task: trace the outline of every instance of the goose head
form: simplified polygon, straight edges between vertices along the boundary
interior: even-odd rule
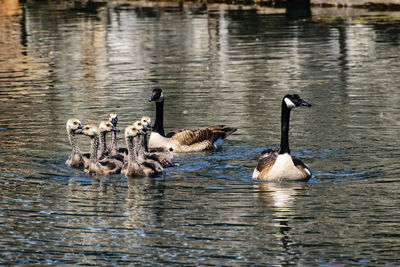
[[[99,129],[96,125],[92,124],[89,124],[85,125],[82,129],[82,134],[87,135],[85,136],[93,137],[97,135],[99,135]]]
[[[149,98],[149,102],[155,101],[158,102],[162,102],[164,100],[164,96],[162,90],[159,88],[154,88],[151,97]]]
[[[118,115],[115,113],[110,113],[109,117],[109,121],[115,126],[117,125],[118,121]]]
[[[284,105],[289,109],[291,109],[302,106],[311,107],[311,104],[307,102],[300,98],[301,97],[297,94],[288,94],[284,96],[282,105]]]
[[[84,126],[79,119],[73,118],[72,118],[68,120],[66,126],[68,132],[78,133],[76,132],[80,130],[84,127]]]
[[[134,125],[127,126],[125,130],[125,137],[130,138],[136,137],[137,136],[141,134],[142,134],[142,127],[140,126],[135,125],[136,121],[134,124]]]
[[[140,135],[141,134],[145,134],[146,129],[145,128],[142,124],[141,121],[137,120],[139,121],[135,121],[133,124],[133,126],[135,126],[138,130]]]
[[[140,123],[143,127],[144,131],[151,130],[153,126],[152,127],[151,118],[148,116],[143,116],[140,121]]]
[[[113,124],[112,122],[108,121],[102,121],[99,126],[99,132],[106,132],[117,131],[117,129]]]

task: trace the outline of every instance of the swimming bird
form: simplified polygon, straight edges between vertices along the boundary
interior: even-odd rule
[[[151,119],[149,116],[143,116],[140,121],[140,123],[143,127],[143,131],[147,133],[146,134],[151,133],[153,127]],[[172,152],[172,148],[160,147],[153,147],[149,148],[148,145],[148,141],[146,137],[145,143],[145,147],[147,152]]]
[[[87,124],[82,129],[82,134],[91,137],[91,144],[90,159],[88,164],[85,168],[85,172],[91,175],[97,174],[104,175],[109,175],[113,174],[120,173],[123,164],[120,161],[107,158],[100,160],[98,158],[98,152],[100,132],[98,127],[93,124]],[[113,131],[110,128],[109,131]]]
[[[172,149],[169,149],[165,147],[157,147],[149,148],[148,145],[148,139],[147,137],[149,132],[151,133],[152,126],[151,119],[151,118],[147,116],[143,116],[140,121],[141,122],[135,122],[143,126],[143,130],[142,128],[144,134],[139,136],[141,143],[144,148],[144,154],[147,158],[155,160],[159,162],[160,162],[163,167],[170,167],[174,166],[173,161],[172,163],[173,156]]]
[[[125,154],[122,154],[117,152],[113,154],[111,154],[109,149],[107,148],[106,139],[106,134],[110,132],[112,133],[117,131],[118,129],[115,127],[113,125],[110,121],[102,121],[99,125],[99,153],[98,157],[100,161],[101,160],[107,158],[107,159],[112,161],[117,160],[123,163],[125,159]],[[117,161],[116,164],[120,164]]]
[[[111,133],[110,146],[108,150],[111,156],[112,155],[116,155],[120,154],[122,156],[126,157],[128,153],[127,149],[123,147],[119,147],[117,144],[117,132],[119,131],[117,127],[118,119],[118,115],[115,113],[111,113],[109,116],[109,121],[113,124],[115,131],[114,129]]]
[[[139,164],[145,164],[149,166],[155,170],[159,172],[163,172],[163,167],[159,161],[155,158],[149,157],[149,154],[145,149],[144,139],[147,139],[146,134],[143,130],[144,127],[140,124],[140,121],[137,121],[132,124],[139,130],[138,136],[134,139],[134,141],[137,155],[137,159]]]
[[[253,172],[253,179],[260,180],[278,181],[285,180],[291,180],[306,181],[312,176],[310,168],[299,159],[290,154],[289,141],[289,127],[290,113],[293,108],[302,106],[311,107],[311,105],[302,99],[296,94],[286,94],[282,100],[281,113],[281,142],[279,151],[273,150],[267,150],[263,152],[256,167]]]
[[[75,134],[80,132],[82,130],[83,126],[83,125],[79,119],[74,118],[70,118],[67,122],[66,124],[66,128],[69,140],[72,147],[72,153],[66,161],[65,164],[70,167],[79,168],[83,166],[89,162],[89,160],[90,154],[86,153],[82,154],[82,153],[79,148]]]
[[[136,149],[135,144],[135,139],[141,134],[141,130],[139,130],[135,125],[131,125],[125,128],[125,139],[128,151],[128,161],[124,165],[120,173],[124,175],[128,178],[139,177],[154,177],[162,173],[154,169],[150,166],[144,163],[144,164],[139,163]]]
[[[229,127],[222,125],[216,125],[195,129],[184,129],[172,131],[166,134],[164,133],[163,120],[164,95],[162,90],[158,88],[152,90],[153,91],[149,101],[156,101],[156,118],[153,129],[150,136],[149,143],[149,147],[164,147],[173,149],[174,152],[188,152],[208,150],[217,148],[221,146],[225,138],[237,130],[237,128]]]
[[[107,150],[107,146],[106,137],[107,132],[109,132],[110,128],[113,133],[112,129],[114,129],[114,128],[113,124],[109,121],[101,121],[99,125],[99,156],[98,154],[99,159],[102,159],[110,155],[109,150]]]

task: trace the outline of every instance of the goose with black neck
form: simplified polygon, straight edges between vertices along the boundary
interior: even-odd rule
[[[150,98],[149,99],[150,102],[154,101],[156,104],[156,118],[149,141],[149,147],[164,147],[173,151],[174,152],[191,152],[209,150],[215,149],[221,146],[226,138],[237,130],[237,128],[229,127],[222,125],[214,125],[196,129],[183,129],[172,131],[166,134],[165,135],[163,122],[164,112],[164,94],[162,90],[158,88],[154,89]]]
[[[282,100],[281,111],[281,137],[280,148],[278,151],[268,150],[261,156],[257,165],[253,172],[253,179],[259,180],[276,181],[290,180],[293,181],[307,181],[311,176],[311,169],[298,158],[290,154],[289,139],[289,130],[290,114],[292,109],[303,106],[307,107],[311,107],[311,104],[301,99],[299,95],[295,94],[286,94]]]

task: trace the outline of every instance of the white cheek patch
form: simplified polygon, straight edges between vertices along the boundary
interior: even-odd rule
[[[286,104],[286,106],[290,109],[297,107],[296,106],[290,99],[286,98],[284,100]]]

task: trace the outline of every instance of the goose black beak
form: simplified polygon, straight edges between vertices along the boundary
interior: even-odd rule
[[[150,102],[157,100],[157,95],[153,94],[149,99],[149,103]]]
[[[112,129],[112,131],[119,132],[120,132],[120,129],[114,126]]]
[[[162,96],[162,92],[161,89],[154,89],[151,96],[150,95],[149,102],[150,102],[159,100]]]
[[[76,134],[83,134],[83,132],[81,128],[76,130],[73,132]]]
[[[303,100],[302,99],[301,106],[311,107],[312,105],[309,103]]]

